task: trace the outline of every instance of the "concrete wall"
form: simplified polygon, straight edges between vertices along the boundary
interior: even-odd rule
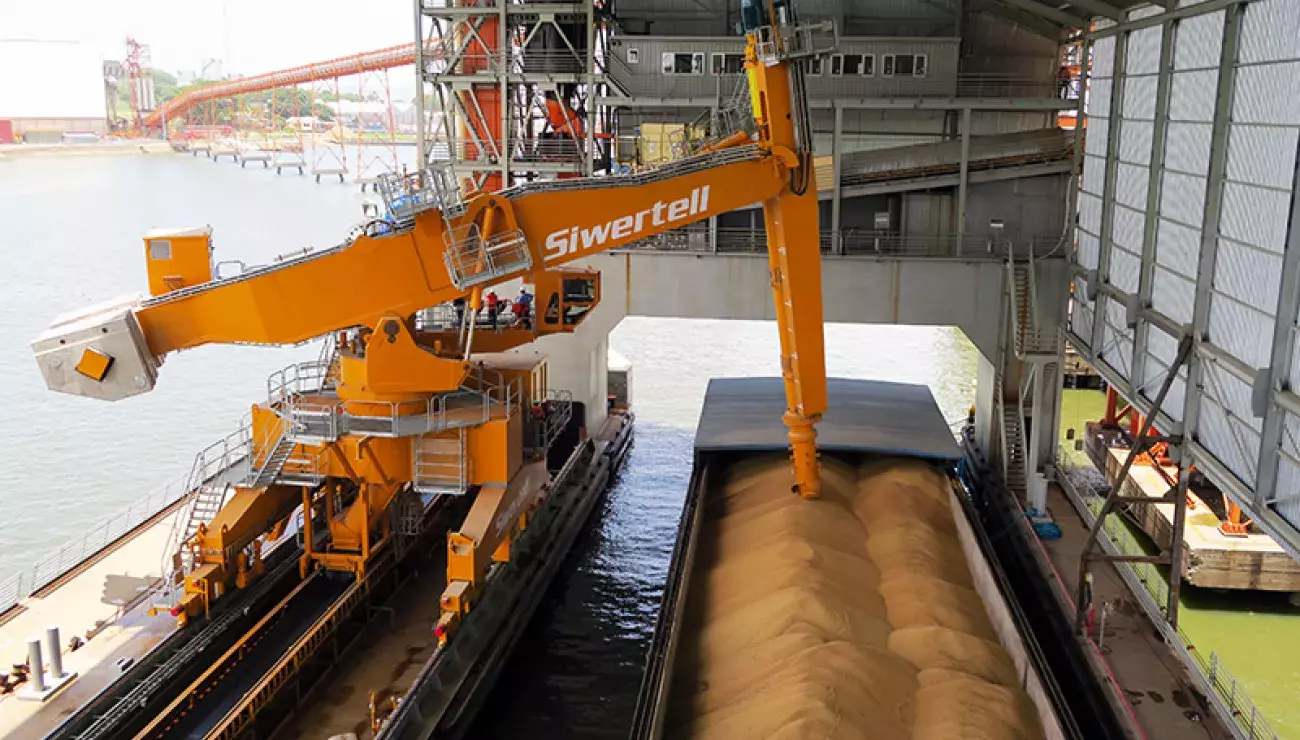
[[[841,256],[824,260],[823,283],[825,321],[840,323],[876,323],[959,326],[986,355],[996,357],[1004,268],[992,261],[968,262],[941,260],[881,260]],[[668,253],[633,252],[598,256],[591,261],[604,275],[602,306],[623,299],[623,315],[662,317],[773,320],[775,316],[766,255],[699,255]]]

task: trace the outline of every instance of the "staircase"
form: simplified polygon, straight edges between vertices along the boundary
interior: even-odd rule
[[[999,372],[994,379],[997,406],[1001,414],[1001,431],[1003,476],[1008,489],[1022,498],[1027,490],[1025,437],[1024,436],[1022,412],[1019,404],[1006,404],[1003,392],[1003,377]]]
[[[465,451],[466,443],[465,428],[459,428],[453,437],[427,433],[414,438],[413,470],[412,481],[413,487],[417,492],[426,493],[460,495],[466,492],[468,475]]]
[[[181,543],[187,542],[197,533],[200,525],[208,525],[224,505],[230,487],[224,483],[204,483],[195,492]]]
[[[1012,281],[1012,310],[1014,314],[1015,328],[1014,339],[1016,357],[1023,359],[1029,342],[1029,334],[1033,329],[1034,321],[1031,291],[1031,280],[1032,266],[1027,263],[1012,265],[1010,277]]]
[[[291,456],[296,444],[291,435],[282,432],[274,447],[270,452],[266,460],[253,476],[248,484],[249,488],[264,488],[273,484]]]
[[[1006,262],[1012,329],[1012,341],[1015,357],[1023,361],[1034,355],[1057,355],[1059,351],[1059,340],[1056,335],[1040,330],[1036,283],[1036,269],[1032,258],[1027,261],[1017,263],[1010,259]]]

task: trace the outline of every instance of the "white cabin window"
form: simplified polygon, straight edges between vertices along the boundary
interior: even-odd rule
[[[666,75],[704,75],[704,52],[663,52],[662,57],[662,72]]]
[[[813,57],[806,60],[805,74],[809,76],[819,76],[822,74],[823,64],[823,59],[820,57]]]
[[[921,77],[927,77],[928,55],[924,54],[890,54],[884,55],[882,73],[884,77],[904,76]]]
[[[867,54],[863,56],[862,75],[865,76],[870,77],[875,75],[875,64],[876,58],[875,54]]]
[[[730,53],[714,52],[711,56],[711,70],[713,75],[729,75],[742,74],[744,71],[744,53]]]
[[[628,64],[639,64],[639,50],[634,47],[629,47],[626,51],[626,60]]]

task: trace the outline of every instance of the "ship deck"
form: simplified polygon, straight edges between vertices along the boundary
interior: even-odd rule
[[[288,738],[323,738],[352,733],[360,740],[371,740],[374,736],[368,721],[372,696],[375,706],[386,712],[392,700],[406,694],[437,647],[437,639],[431,632],[441,613],[439,600],[445,585],[445,553],[440,550],[398,593],[392,602],[382,607],[385,613],[379,617],[376,629],[368,630],[348,658],[340,662],[326,684],[309,701],[312,706],[303,708],[287,721],[283,731]],[[624,423],[622,417],[611,414],[593,440],[598,455],[617,436]]]
[[[1190,681],[1182,664],[1156,632],[1113,566],[1107,562],[1092,565],[1094,603],[1113,605],[1106,618],[1103,635],[1095,636],[1087,645],[1092,661],[1106,676],[1126,714],[1140,726],[1148,740],[1175,740],[1191,737],[1203,737],[1207,740],[1226,740],[1234,736],[1212,717],[1200,714]],[[1069,615],[1073,613],[1080,558],[1088,527],[1055,483],[1048,486],[1047,505],[1062,533],[1058,540],[1040,541],[1057,586],[1056,595]]]
[[[23,699],[20,691],[0,697],[0,737],[41,737],[121,676],[119,662],[140,660],[177,630],[176,619],[166,613],[149,617],[148,592],[159,580],[173,525],[184,507],[172,506],[96,553],[20,603],[0,623],[0,665],[4,668],[26,661],[28,638],[44,636],[47,626],[60,628],[64,670],[78,676],[43,702]],[[67,652],[68,641],[75,635],[87,640],[79,650]]]

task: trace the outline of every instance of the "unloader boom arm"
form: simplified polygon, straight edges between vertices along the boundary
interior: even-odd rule
[[[771,275],[781,347],[797,492],[816,497],[819,478],[813,426],[826,408],[817,199],[800,59],[826,52],[799,47],[811,27],[791,26],[787,7],[773,25],[750,29],[746,66],[758,139],[736,134],[708,151],[638,175],[531,183],[460,200],[456,187],[432,189],[422,179],[436,180],[436,171],[416,173],[401,217],[338,246],[224,279],[211,280],[207,232],[179,232],[147,240],[152,296],[62,317],[33,344],[49,388],[113,401],[152,390],[161,358],[172,352],[212,343],[288,344],[355,327],[384,327],[391,343],[401,331],[397,319],[466,296],[477,310],[481,290],[747,206],[762,203],[768,235]],[[167,273],[183,242],[189,240],[189,261]]]

